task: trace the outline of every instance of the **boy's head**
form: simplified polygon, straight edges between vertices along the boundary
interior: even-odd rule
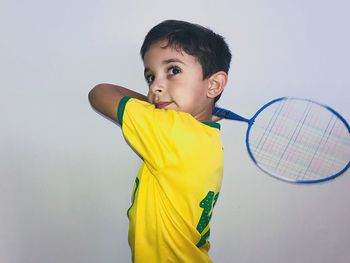
[[[150,86],[157,78],[161,79],[161,73],[155,74],[155,69],[150,68],[150,59],[154,60],[154,56],[160,56],[163,50],[170,50],[168,56],[175,56],[180,55],[179,60],[181,60],[181,56],[192,57],[194,61],[200,68],[200,77],[203,82],[209,85],[212,80],[221,82],[221,89],[209,95],[213,96],[211,106],[220,98],[223,89],[226,83],[227,75],[230,67],[231,55],[229,48],[222,36],[215,33],[211,30],[196,24],[182,21],[172,20],[166,20],[151,29],[146,36],[140,52],[145,65],[145,77]],[[179,70],[175,69],[177,75]],[[153,50],[158,47],[158,50]]]

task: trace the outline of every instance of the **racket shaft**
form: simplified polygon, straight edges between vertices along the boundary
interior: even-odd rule
[[[213,110],[213,114],[221,118],[233,120],[247,122],[249,122],[249,119],[247,119],[233,112],[223,108],[215,107]]]

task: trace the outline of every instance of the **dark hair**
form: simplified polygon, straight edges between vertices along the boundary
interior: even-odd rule
[[[142,45],[140,52],[142,59],[144,59],[145,54],[153,43],[162,40],[168,40],[167,46],[173,47],[177,50],[183,50],[188,54],[194,56],[198,60],[201,65],[203,73],[203,79],[206,79],[216,72],[221,71],[228,73],[230,67],[231,57],[231,53],[227,44],[222,36],[213,32],[213,31],[200,25],[194,24],[188,22],[175,20],[166,20],[157,25],[150,30],[146,36]],[[215,98],[215,102],[220,98],[221,94]]]

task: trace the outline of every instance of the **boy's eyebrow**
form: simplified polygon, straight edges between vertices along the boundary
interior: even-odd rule
[[[180,63],[184,65],[186,64],[181,60],[176,58],[171,58],[169,59],[163,60],[162,63],[163,64],[175,63],[174,62]],[[149,71],[151,70],[147,67],[145,67],[144,70],[144,74]]]
[[[161,63],[166,64],[167,64],[171,63],[176,62],[183,64],[186,64],[184,62],[179,59],[175,58],[172,58],[165,60]]]

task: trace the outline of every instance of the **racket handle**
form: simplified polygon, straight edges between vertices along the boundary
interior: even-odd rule
[[[215,115],[221,118],[233,120],[246,122],[249,123],[250,121],[250,120],[243,117],[233,112],[223,108],[218,107],[214,107],[212,114]]]

